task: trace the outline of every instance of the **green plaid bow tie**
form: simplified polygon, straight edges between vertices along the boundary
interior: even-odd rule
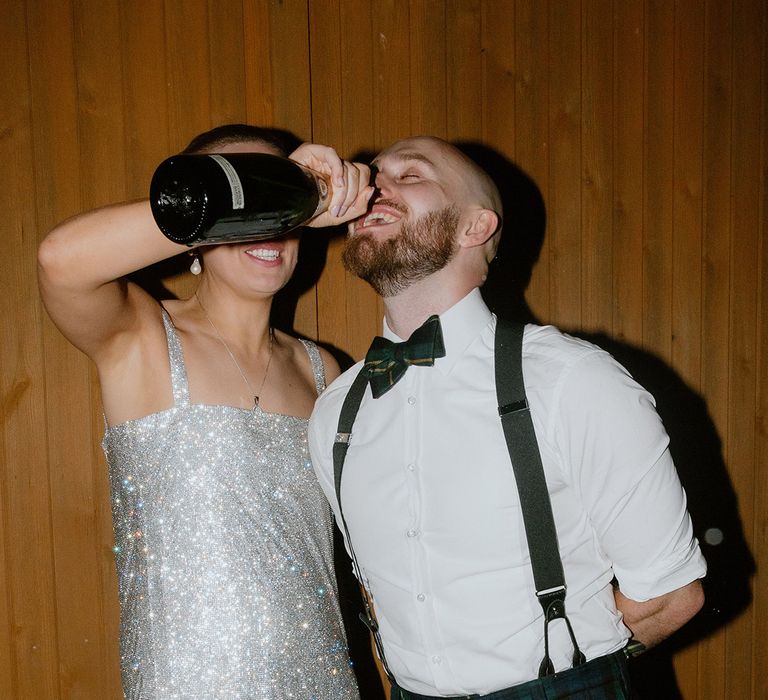
[[[368,377],[374,398],[378,398],[389,390],[405,373],[409,365],[433,366],[435,358],[445,356],[445,351],[439,317],[434,314],[421,326],[414,331],[407,341],[396,343],[379,336],[375,337],[364,361],[364,370]]]

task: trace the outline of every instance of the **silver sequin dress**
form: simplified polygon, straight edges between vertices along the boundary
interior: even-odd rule
[[[332,552],[332,522],[328,506],[313,474],[306,439],[307,419],[223,406],[191,404],[180,341],[166,312],[162,311],[169,351],[174,403],[173,408],[106,429],[103,443],[110,475],[121,615],[121,670],[125,697],[131,700],[199,699],[308,700],[343,700],[359,698],[348,656],[345,634],[337,601]],[[312,363],[318,392],[324,387],[324,373],[316,345],[304,342]]]

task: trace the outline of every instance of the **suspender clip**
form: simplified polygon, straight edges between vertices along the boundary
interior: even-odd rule
[[[506,414],[529,409],[528,400],[524,398],[524,399],[507,404],[498,407],[499,416],[503,417]]]
[[[565,593],[566,589],[565,585],[555,587],[541,590],[542,591],[536,591],[536,596],[540,598],[547,596],[553,596],[553,595],[561,592]]]
[[[545,614],[545,621],[561,618],[565,618],[565,604],[566,586],[564,585],[538,591],[536,591],[536,595],[542,607]]]

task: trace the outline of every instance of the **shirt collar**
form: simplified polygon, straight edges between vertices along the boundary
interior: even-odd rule
[[[482,297],[479,288],[475,288],[459,301],[440,315],[441,327],[447,356],[436,359],[435,366],[439,368],[443,374],[449,374],[455,364],[469,346],[491,322],[493,317]],[[404,340],[391,330],[385,318],[383,324],[383,336],[394,342],[400,342]]]

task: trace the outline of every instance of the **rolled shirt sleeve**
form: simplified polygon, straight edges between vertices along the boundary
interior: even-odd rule
[[[578,360],[563,377],[550,428],[572,482],[580,495],[603,553],[610,561],[623,594],[641,603],[681,587],[705,575],[706,566],[693,532],[691,520],[686,507],[686,497],[668,449],[669,439],[656,411],[653,397],[634,380],[625,369],[606,353],[597,349]]]

